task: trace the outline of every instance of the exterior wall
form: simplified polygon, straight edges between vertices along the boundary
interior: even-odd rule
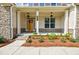
[[[26,20],[27,20],[25,16],[25,13],[22,13],[21,11],[20,16],[20,20],[21,32],[28,30],[27,29],[27,25]]]
[[[39,19],[39,31],[42,32],[50,32],[63,33],[64,31],[64,16],[63,15],[61,16],[56,16],[55,19],[55,28],[45,28],[45,20],[43,16],[43,18],[39,17],[42,19]]]
[[[28,20],[26,16],[26,12],[21,12],[20,15],[20,20],[21,32],[25,32],[28,31],[27,26],[27,20]],[[34,20],[33,24],[34,28],[33,26],[34,30],[35,28],[34,24],[35,26],[35,19],[32,20]]]
[[[12,20],[13,24],[12,22],[13,28],[13,36],[15,37],[17,33],[17,23],[16,16],[17,18],[16,13],[16,8],[14,6],[12,9]]]
[[[63,17],[55,17],[55,28],[64,28],[63,25],[63,20],[65,20],[61,18]],[[40,19],[39,20],[39,28],[45,28],[45,21],[44,17]]]
[[[62,29],[63,31],[64,27],[64,15],[63,14],[65,13],[58,15],[56,13],[55,20],[55,29],[57,29],[61,30]],[[20,15],[20,20],[21,32],[26,31],[27,31],[27,19],[25,15],[26,15],[26,12],[21,12]],[[45,14],[41,13],[39,16],[39,29],[45,29],[45,16],[48,16],[51,14],[48,15],[47,13]],[[31,13],[33,14],[29,16],[35,17],[35,13]],[[34,22],[35,24],[35,20],[34,18]],[[50,30],[52,30],[51,27]],[[33,25],[35,25],[34,23]],[[35,29],[35,26],[34,27]]]
[[[0,35],[4,36],[5,38],[9,39],[13,38],[11,37],[12,33],[12,29],[11,31],[12,27],[11,29],[11,23],[12,23],[13,29],[13,34],[16,35],[17,33],[16,34],[17,30],[16,32],[17,28],[17,24],[16,13],[16,8],[13,7],[12,12],[12,22],[11,21],[11,7],[10,3],[8,7],[8,5],[6,6],[0,4]],[[74,12],[75,14],[74,7],[70,7],[69,14],[69,22],[68,20],[69,24],[69,32],[73,33],[73,30],[75,30],[74,27],[74,19],[75,21],[74,17],[75,19]],[[64,15],[60,13],[58,14],[60,15],[54,14],[58,16],[55,16],[56,19],[55,28],[59,29],[63,29],[64,27]],[[20,19],[21,25],[20,23],[21,29],[25,29],[24,28],[27,30],[26,26],[27,28],[27,20],[25,14],[26,13],[21,13],[20,15]],[[41,16],[39,16],[39,28],[44,28],[44,20],[45,22],[44,17],[50,15],[50,14],[46,13],[48,14],[40,13]],[[76,36],[77,37],[78,37],[79,31],[79,6],[77,6],[77,15],[76,28],[76,34],[75,32]],[[35,12],[34,14],[31,15],[35,16]]]
[[[71,7],[69,11],[69,22],[68,20],[69,25],[69,29],[68,29],[70,33],[74,34],[73,33],[74,27],[74,22],[75,18],[74,20],[75,17],[74,12],[75,14],[74,7]]]
[[[76,31],[75,36],[78,37],[79,37],[79,6],[75,6],[77,7],[77,16],[76,27]]]
[[[27,24],[26,25],[26,20],[25,13],[22,13],[21,11],[20,16],[20,24],[21,28],[26,28]]]
[[[2,6],[2,4],[0,4],[0,35],[4,36],[5,38],[10,39],[11,37],[11,19],[10,6]]]

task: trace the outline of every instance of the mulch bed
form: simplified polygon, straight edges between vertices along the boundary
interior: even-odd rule
[[[6,40],[2,43],[0,43],[0,48],[5,46],[15,41],[16,40]]]
[[[47,47],[56,46],[60,46],[73,47],[79,47],[79,43],[78,42],[74,43],[69,41],[64,43],[57,39],[53,41],[55,42],[51,41],[53,40],[49,41],[48,39],[44,40],[44,42],[39,42],[38,38],[39,40],[39,35],[38,37],[34,36],[36,37],[32,36],[33,37],[32,42],[33,43],[26,43],[26,41],[23,45],[22,43],[22,46],[27,47]],[[47,37],[45,36],[44,36],[45,38]],[[28,39],[29,39],[29,38],[28,37]],[[35,39],[36,38],[38,39]]]
[[[26,41],[23,45],[22,43],[22,46],[27,47],[46,47],[57,46],[61,46],[74,47],[79,47],[79,43],[65,42],[67,43],[57,42],[51,42],[45,41],[41,43],[37,41],[33,41],[32,43],[26,43]]]

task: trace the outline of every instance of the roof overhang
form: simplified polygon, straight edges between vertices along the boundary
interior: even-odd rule
[[[18,11],[25,12],[36,12],[38,10],[41,12],[48,12],[46,11],[50,12],[48,11],[53,12],[63,12],[68,9],[69,9],[69,6],[54,6],[52,7],[16,7],[17,12]]]
[[[16,4],[12,3],[0,3],[1,6],[14,6]]]

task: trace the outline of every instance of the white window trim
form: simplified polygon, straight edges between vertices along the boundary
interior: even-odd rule
[[[49,18],[48,16],[49,20],[49,28],[45,28],[48,29],[54,29],[52,28],[51,28],[50,24],[51,24],[50,16]],[[45,25],[46,23],[43,24]],[[46,19],[45,18],[45,20],[46,20]],[[54,28],[55,28],[55,27],[54,26]],[[45,27],[45,26],[44,26],[44,27]]]

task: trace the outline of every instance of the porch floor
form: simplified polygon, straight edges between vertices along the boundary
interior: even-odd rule
[[[33,33],[22,33],[19,35],[26,36],[33,35]],[[39,35],[47,35],[48,33],[44,33],[40,32]],[[61,34],[61,33],[54,33],[57,34]],[[62,35],[63,34],[65,33],[62,33]],[[49,33],[49,34],[50,34],[51,33]]]

